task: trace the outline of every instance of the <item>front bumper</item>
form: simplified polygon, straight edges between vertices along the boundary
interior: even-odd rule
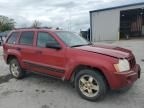
[[[139,77],[140,79],[141,73],[141,69],[139,65],[137,63],[132,70],[131,68],[131,70],[126,72],[122,72],[120,73],[121,72],[116,72],[114,73],[115,79],[115,81],[114,81],[112,89],[119,89],[131,86]]]

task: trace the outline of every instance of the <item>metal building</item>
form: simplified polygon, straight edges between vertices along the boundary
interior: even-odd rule
[[[114,7],[102,9],[90,11],[90,18],[91,34],[90,39],[92,42],[101,41],[113,41],[122,39],[135,38],[140,38],[144,37],[144,2],[142,3],[131,4],[127,5]]]

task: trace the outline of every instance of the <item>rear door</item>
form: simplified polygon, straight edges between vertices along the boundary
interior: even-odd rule
[[[33,46],[35,33],[34,31],[22,31],[20,36],[19,41],[16,49],[17,49],[18,52],[19,50],[21,57],[20,56],[23,67],[24,68],[31,70],[31,66],[30,65],[25,63],[25,61],[29,60],[27,61],[33,61],[34,59],[34,55],[35,53],[33,49],[35,47]]]

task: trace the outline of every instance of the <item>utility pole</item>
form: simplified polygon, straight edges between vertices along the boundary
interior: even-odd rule
[[[71,10],[69,8],[68,13],[69,18],[68,21],[68,31],[71,31]]]

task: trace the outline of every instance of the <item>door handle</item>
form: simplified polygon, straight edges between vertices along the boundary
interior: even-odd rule
[[[36,51],[36,54],[42,54],[42,51]]]
[[[21,51],[21,48],[18,48],[17,46],[16,50]]]

